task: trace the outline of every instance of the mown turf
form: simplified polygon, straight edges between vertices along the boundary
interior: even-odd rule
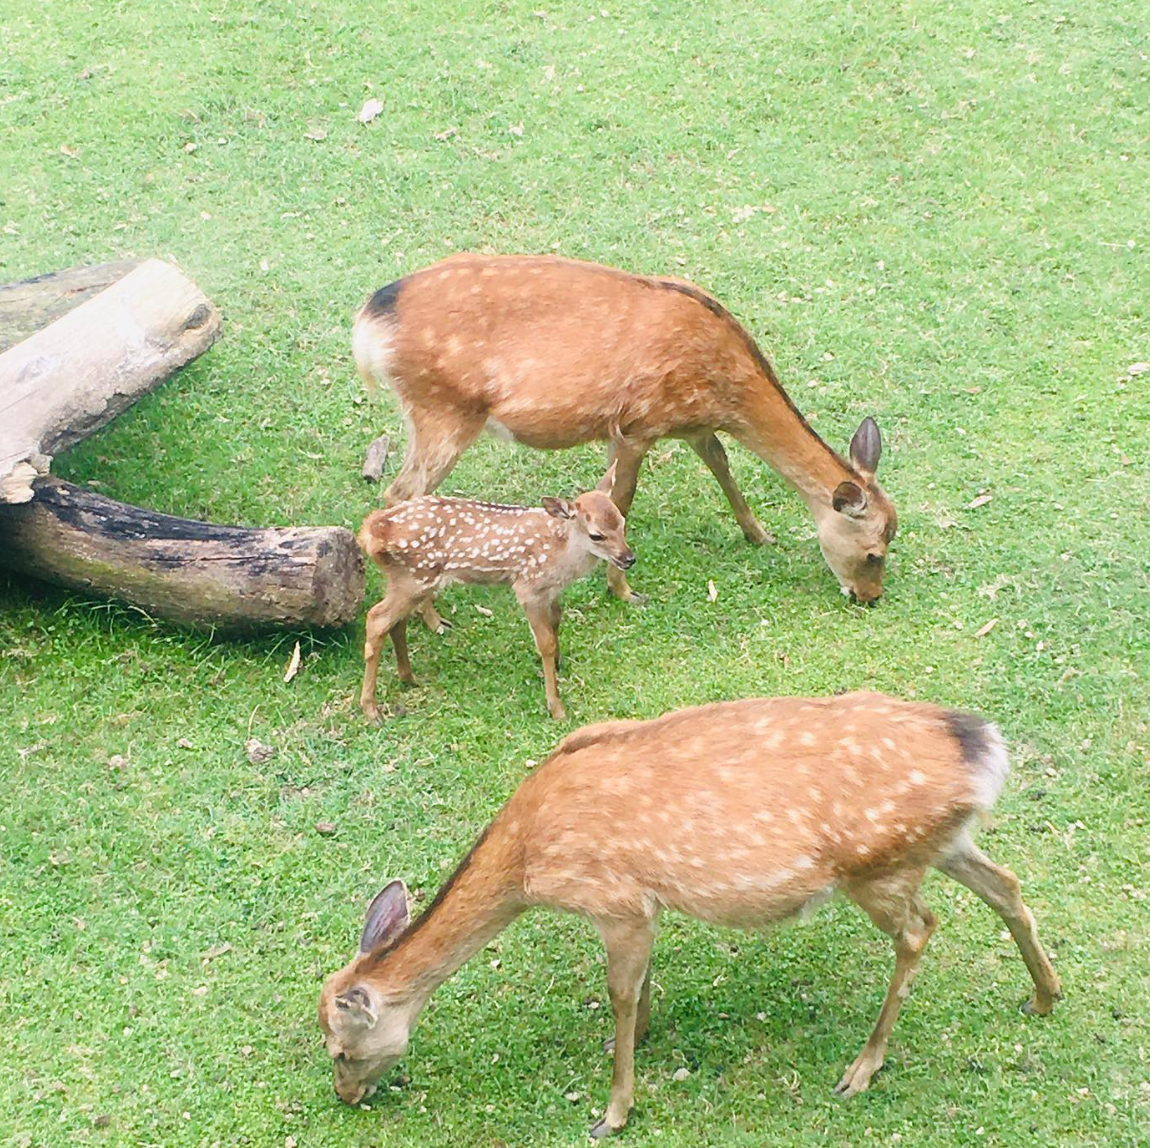
[[[825,910],[812,926],[746,937],[671,918],[657,944],[653,1035],[642,1051],[630,1145],[1137,1145],[1150,1143],[1147,613],[1150,602],[1147,376],[1126,369],[1150,358],[1147,205],[1150,86],[1146,22],[1129,5],[797,3],[476,4],[103,3],[11,0],[0,14],[0,281],[133,254],[174,258],[225,310],[224,341],[110,428],[57,462],[58,473],[125,500],[215,522],[356,524],[378,496],[357,475],[363,447],[382,429],[402,433],[391,403],[366,404],[349,361],[349,318],[371,289],[453,250],[554,251],[690,278],[716,293],[759,339],[812,424],[841,449],[863,413],[875,413],[887,439],[881,474],[903,522],[879,609],[851,608],[822,564],[802,504],[745,451],[732,451],[737,477],[780,545],[760,552],[743,543],[715,486],[685,446],[663,443],[645,467],[631,524],[643,613],[606,599],[601,575],[570,592],[562,686],[573,724],[740,695],[870,687],[977,708],[1001,721],[1016,767],[984,845],[1020,873],[1064,982],[1067,999],[1050,1020],[1020,1016],[1027,975],[998,921],[959,887],[932,877],[926,893],[942,920],[873,1090],[843,1105],[829,1091],[869,1030],[891,965],[890,945],[845,904]],[[563,731],[546,719],[531,641],[511,598],[494,591],[451,591],[451,635],[413,634],[414,692],[384,674],[383,697],[408,711],[377,731],[357,717],[361,631],[216,641],[14,577],[0,582],[0,1142],[27,1145],[494,1146],[578,1143],[608,1088],[606,997],[598,945],[582,921],[539,915],[520,921],[438,992],[393,1083],[364,1111],[336,1104],[313,1013],[320,978],[350,954],[364,901],[392,874],[429,895],[498,804]],[[447,488],[513,500],[578,490],[602,472],[600,450],[540,455],[483,442],[464,457]],[[261,766],[245,758],[248,735],[279,750]],[[281,673],[298,636],[304,667],[288,686]],[[385,104],[372,125],[355,122],[367,96]]]

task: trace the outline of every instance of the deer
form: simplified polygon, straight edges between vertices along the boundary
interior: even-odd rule
[[[539,906],[589,917],[606,945],[608,991],[614,1015],[614,1063],[609,1102],[591,1134],[600,1138],[625,1127],[634,1101],[634,1046],[648,1031],[651,1008],[651,954],[659,913],[673,910],[721,926],[755,930],[804,913],[836,890],[854,902],[894,944],[895,964],[889,987],[871,1034],[835,1087],[843,1098],[865,1091],[884,1060],[888,1039],[937,921],[919,892],[926,871],[932,867],[968,887],[1002,918],[1016,943],[1035,987],[1023,1011],[1046,1016],[1060,997],[1060,985],[1014,874],[991,861],[973,842],[975,824],[994,804],[1008,773],[1008,759],[998,728],[976,715],[868,692],[831,697],[751,698],[680,710],[655,719],[611,721],[585,727],[563,738],[546,762],[522,781],[421,915],[412,922],[404,882],[390,880],[370,903],[354,959],[325,979],[317,1007],[338,1098],[349,1104],[361,1103],[408,1048],[411,1031],[431,994],[519,915]]]
[[[557,687],[558,634],[561,618],[561,596],[566,587],[591,573],[602,559],[621,571],[633,566],[637,557],[626,541],[624,517],[607,493],[615,476],[614,464],[597,487],[570,500],[546,496],[538,508],[435,496],[421,496],[367,515],[357,536],[362,553],[378,565],[387,578],[386,596],[368,612],[366,623],[365,670],[359,705],[368,721],[381,721],[376,698],[379,661],[386,636],[391,635],[400,680],[414,685],[406,639],[407,618],[421,609],[430,626],[440,632],[447,626],[432,604],[443,585],[452,582],[510,585],[526,615],[542,662],[548,711],[554,720],[567,720]]]
[[[383,498],[386,505],[434,491],[485,427],[499,436],[537,448],[558,449],[606,439],[616,471],[610,495],[624,516],[629,515],[642,460],[658,439],[685,439],[718,481],[748,542],[775,542],[754,516],[732,476],[718,432],[733,436],[777,471],[796,490],[813,517],[821,550],[844,595],[871,604],[881,596],[887,552],[898,526],[895,508],[874,477],[883,446],[878,424],[868,415],[850,440],[849,459],[842,458],[815,432],[783,389],[771,365],[744,328],[711,296],[685,280],[637,275],[602,265],[553,256],[457,254],[377,290],[358,313],[353,332],[353,358],[370,393],[390,384],[408,424],[405,459]],[[620,568],[608,570],[609,590],[625,601],[642,604]]]

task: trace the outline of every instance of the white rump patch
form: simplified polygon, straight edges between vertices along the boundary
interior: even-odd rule
[[[364,318],[357,321],[353,331],[353,355],[358,368],[365,379],[380,383],[389,382],[391,362],[394,356],[394,332],[392,326],[385,321]],[[372,389],[371,382],[367,381],[368,389]]]
[[[987,724],[983,731],[987,743],[986,748],[980,756],[973,770],[974,800],[984,810],[990,810],[1000,794],[1009,770],[1009,761],[1005,745],[998,727],[993,724]]]

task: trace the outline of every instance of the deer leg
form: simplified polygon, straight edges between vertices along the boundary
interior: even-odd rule
[[[558,638],[562,615],[562,611],[559,599],[557,597],[551,605],[549,613],[549,622],[556,639],[556,653],[555,658],[557,671],[563,668],[563,656],[558,643]]]
[[[715,434],[711,433],[692,437],[687,440],[706,465],[721,487],[733,511],[744,536],[750,542],[757,545],[776,542],[775,537],[761,526],[747,504],[730,471],[726,451]]]
[[[610,1099],[604,1116],[591,1128],[591,1137],[601,1138],[618,1131],[626,1124],[633,1104],[634,1084],[634,1051],[638,1033],[638,1022],[643,996],[649,997],[649,989],[645,992],[654,933],[654,920],[646,917],[619,919],[599,919],[595,921],[606,946],[608,963],[607,974],[609,992],[615,1019],[614,1063]]]
[[[378,668],[385,636],[390,633],[395,643],[400,674],[407,681],[413,681],[407,655],[405,629],[405,621],[412,611],[414,600],[412,595],[396,585],[393,579],[385,599],[369,610],[366,621],[365,654],[365,670],[360,699],[361,709],[368,720],[375,723],[381,721],[376,699]],[[397,640],[396,630],[403,630]]]
[[[614,440],[609,450],[608,467],[615,463],[615,474],[610,496],[624,517],[628,515],[634,498],[640,466],[652,443],[647,441]],[[646,597],[633,591],[630,587],[623,571],[610,564],[606,572],[610,592],[622,600],[640,606],[646,603]]]
[[[1034,997],[1023,1005],[1023,1010],[1030,1014],[1047,1015],[1052,1011],[1056,1000],[1061,999],[1060,982],[1039,939],[1034,918],[1020,896],[1020,884],[1014,873],[995,864],[967,838],[935,863],[937,868],[971,890],[1000,916],[1013,936],[1034,983]]]
[[[411,685],[416,685],[409,661],[406,635],[407,619],[402,617],[389,631],[396,657],[397,667],[397,674],[401,681]]]
[[[481,433],[485,421],[482,415],[466,414],[443,409],[434,415],[411,415],[403,465],[384,494],[385,505],[390,506],[398,502],[433,492],[451,470],[461,455]]]
[[[641,1043],[648,1033],[650,1016],[651,970],[649,964],[644,978],[637,1007],[635,1027],[635,1045]],[[604,1042],[604,1052],[613,1053],[615,1046],[615,1039],[612,1037]]]
[[[434,597],[429,597],[420,607],[421,617],[425,625],[431,632],[441,635],[445,633],[447,629],[451,628],[452,623],[440,615],[435,606]]]
[[[922,952],[936,924],[936,919],[918,896],[917,889],[922,877],[921,870],[847,887],[848,895],[865,910],[876,926],[892,937],[896,958],[895,969],[883,1004],[871,1034],[859,1055],[846,1070],[835,1091],[846,1099],[867,1088],[874,1073],[882,1067],[890,1033],[917,972]]]
[[[551,717],[560,721],[566,720],[566,713],[558,694],[556,670],[557,637],[551,622],[552,602],[532,597],[521,597],[520,600],[530,625],[537,649],[542,661],[547,702]]]

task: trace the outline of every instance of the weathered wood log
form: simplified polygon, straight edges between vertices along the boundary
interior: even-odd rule
[[[148,260],[119,275],[117,264],[54,275],[5,287],[0,295],[0,319],[9,339],[42,321],[53,320],[0,353],[0,504],[31,500],[33,478],[47,472],[53,455],[93,433],[214,342],[220,332],[220,313],[201,291],[175,267],[158,260]],[[65,310],[79,296],[85,301]]]
[[[353,534],[340,527],[250,529],[201,523],[127,505],[53,478],[36,479],[33,501],[17,506],[0,506],[0,564],[57,584],[131,602],[158,617],[199,628],[248,629],[288,625],[327,627],[344,625],[356,618],[364,593],[364,565]]]
[[[0,354],[113,284],[140,265],[140,259],[92,265],[55,272],[14,283],[0,285]]]
[[[390,437],[386,433],[373,440],[367,449],[361,473],[363,478],[368,482],[375,483],[379,482],[386,464],[390,449]]]

